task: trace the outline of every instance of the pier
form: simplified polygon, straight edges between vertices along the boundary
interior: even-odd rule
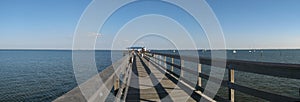
[[[127,55],[87,81],[53,101],[56,102],[86,102],[84,101],[92,102],[105,101],[110,95],[115,97],[109,97],[116,101],[174,101],[181,102],[185,101],[192,102],[196,102],[201,100],[214,102],[216,101],[235,102],[235,93],[236,91],[268,101],[280,101],[278,102],[300,101],[300,98],[291,97],[275,93],[268,92],[249,87],[243,86],[235,83],[235,75],[236,71],[239,71],[277,77],[292,79],[300,79],[300,64],[288,64],[280,63],[260,62],[236,60],[226,60],[226,62],[221,62],[224,60],[213,60],[208,58],[185,56],[152,52],[150,53],[146,53],[143,57],[139,54],[133,55]],[[228,88],[227,98],[217,96],[211,97],[204,92],[205,88],[202,82],[204,80],[208,80],[214,83],[221,82],[221,86]],[[219,67],[218,64],[214,65],[210,64],[213,62],[227,63],[224,69],[227,70],[228,79],[222,79],[202,73],[202,66],[205,65]],[[187,73],[198,76],[197,81],[192,82],[184,77]],[[184,62],[196,63],[198,67],[194,70],[186,67]],[[133,62],[129,64],[129,58],[133,57]],[[180,61],[180,64],[175,63],[175,59]],[[102,81],[98,81],[99,77],[101,77]],[[179,70],[179,74],[174,71]],[[299,89],[294,89],[300,91]]]

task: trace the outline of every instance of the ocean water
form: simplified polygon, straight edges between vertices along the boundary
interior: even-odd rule
[[[78,85],[75,79],[72,63],[72,51],[48,50],[0,50],[0,102],[30,102],[51,101],[69,91]],[[300,98],[299,92],[300,84],[300,80],[281,78],[249,73],[235,71],[236,77],[235,82],[241,85],[261,90],[291,97]],[[236,54],[232,54],[232,50],[228,50],[226,55],[228,59],[233,59],[257,61],[300,64],[300,50],[256,50],[249,54],[249,50],[237,50]],[[113,62],[111,57],[112,51],[96,51],[95,57],[97,66],[99,72],[108,66]],[[236,101],[265,101],[258,98],[247,95],[240,92],[236,92]],[[217,95],[227,98],[227,89],[222,86]],[[211,55],[211,51],[198,51],[199,56],[210,57]],[[185,62],[185,66],[196,70],[196,65],[189,62]],[[203,72],[208,75],[212,67],[208,66],[203,66]],[[122,50],[115,54],[113,59],[118,59],[122,57]],[[160,51],[166,53],[178,54],[177,51]],[[184,55],[189,55],[194,56],[188,51],[182,51]],[[180,62],[179,60],[175,60],[176,64]],[[203,80],[203,84],[205,87],[205,80]],[[224,78],[225,80],[227,75],[226,73]],[[186,76],[188,77],[188,72]]]
[[[0,102],[44,102],[51,101],[69,91],[78,85],[76,82],[72,64],[72,51],[40,50],[0,50]],[[99,72],[101,71],[112,63],[111,58],[111,51],[96,51],[95,57],[97,66]],[[118,56],[122,57],[121,55]]]

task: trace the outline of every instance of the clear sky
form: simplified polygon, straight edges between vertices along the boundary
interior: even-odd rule
[[[271,48],[275,49],[282,48],[300,48],[300,9],[300,0],[207,0],[208,4],[211,6],[217,17],[222,27],[224,34],[227,48]],[[89,0],[0,0],[0,49],[23,49],[40,48],[45,49],[49,48],[64,49],[70,49],[72,46],[74,32],[77,24],[81,16],[85,9],[91,1]],[[100,31],[104,35],[96,41],[100,48],[109,48],[109,43],[108,39],[112,38],[113,36],[117,31],[109,27],[117,25],[123,20],[124,24],[131,17],[138,12],[133,9],[129,9],[137,7],[128,7],[126,12],[130,12],[125,14],[120,11],[120,13],[115,15],[117,17],[112,17],[107,27]],[[159,10],[154,13],[162,14],[166,14],[170,16],[183,15],[178,10],[174,9],[171,11],[162,11],[166,7],[160,4],[156,5],[144,5],[140,7],[149,8],[154,7]],[[174,18],[180,22],[184,22],[188,25],[195,25],[188,16],[184,16],[184,18]],[[198,39],[194,39],[198,43],[204,43],[205,36],[200,35]],[[145,29],[145,26],[141,25],[141,23],[136,23],[136,29]],[[160,42],[150,42],[158,46]],[[206,48],[205,44],[202,46],[196,46],[200,48]],[[190,26],[186,29],[193,29],[194,26]],[[146,18],[149,20],[156,20],[154,19]],[[100,46],[104,44],[108,46]]]

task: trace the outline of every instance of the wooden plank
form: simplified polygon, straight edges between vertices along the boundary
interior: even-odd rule
[[[202,100],[207,101],[216,102],[207,96],[201,93],[198,93],[197,91],[197,93],[193,90],[196,90],[191,86],[193,86],[192,83],[193,82],[191,82],[186,79],[181,77],[182,78],[179,78],[180,76],[171,71],[156,63],[157,64],[155,64],[158,69],[162,72],[165,71],[166,73],[166,75],[170,81],[171,80],[173,83],[177,83],[177,86],[181,88],[180,89],[185,91],[186,92],[194,92],[190,95],[190,99],[189,100],[191,99],[195,101],[200,101],[200,99],[204,99]],[[202,97],[204,98],[201,98]]]
[[[133,100],[127,99],[126,101],[173,101],[177,101],[181,100],[182,101],[185,99],[191,101],[194,99],[190,99],[190,97],[185,91],[181,89],[174,83],[169,79],[160,71],[159,72],[155,66],[153,66],[149,65],[149,62],[143,58],[136,58],[141,60],[136,60],[136,64],[138,72],[139,84],[139,91],[137,92],[128,92],[127,97],[139,97],[138,100]],[[154,59],[157,64],[165,68],[163,64],[159,64],[161,61],[162,63],[164,59],[159,59],[159,61],[157,57],[157,59]],[[153,85],[149,85],[150,82]],[[147,82],[148,84],[145,83]]]

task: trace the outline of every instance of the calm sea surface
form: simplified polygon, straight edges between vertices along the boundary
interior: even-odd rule
[[[72,65],[72,51],[62,51],[52,50],[48,51],[44,50],[0,50],[0,101],[9,102],[30,102],[51,101],[62,95],[77,86]],[[281,78],[249,73],[235,71],[236,77],[235,82],[241,85],[269,92],[292,97],[300,98],[299,92],[300,84],[300,80]],[[234,51],[230,50],[227,53],[227,59],[235,59],[257,61],[300,64],[300,50],[256,50],[249,53],[249,50],[237,50],[236,54],[231,53]],[[101,71],[112,63],[111,58],[111,51],[97,51],[95,56],[97,67],[99,72]],[[249,96],[240,92],[236,92],[236,97],[237,101],[263,101],[257,98]],[[217,94],[227,99],[227,88],[221,88]],[[208,57],[211,55],[209,51],[198,51],[200,56]],[[211,68],[208,66],[203,66],[203,73],[209,74]],[[185,62],[187,67],[194,69],[197,69],[193,64],[189,64],[189,62]],[[122,57],[122,52],[120,51],[116,56]],[[185,55],[190,55],[189,51],[183,51]],[[161,51],[163,52],[177,54],[172,51]],[[228,78],[226,73],[224,79]],[[205,79],[204,81],[204,87],[205,85]]]

